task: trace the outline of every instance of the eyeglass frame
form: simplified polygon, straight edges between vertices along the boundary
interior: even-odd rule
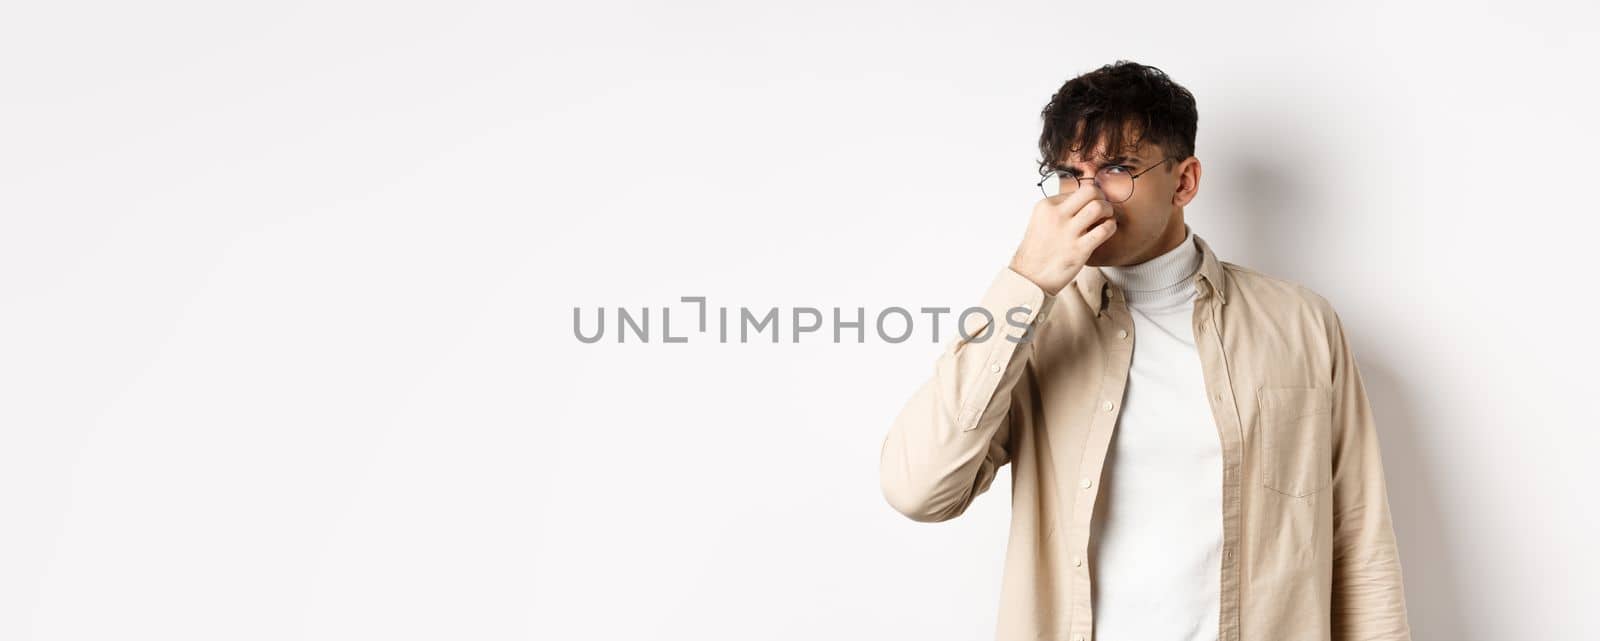
[[[1149,167],[1135,174],[1130,174],[1130,189],[1128,195],[1124,199],[1110,202],[1119,203],[1130,200],[1135,190],[1137,178],[1157,167],[1164,165],[1170,160],[1178,159],[1173,157],[1165,157]],[[1054,174],[1058,174],[1063,170],[1056,168],[1044,175],[1036,185],[1047,198],[1051,196],[1044,189],[1043,184]],[[1099,188],[1098,178],[1091,176],[1069,176],[1075,179],[1077,186],[1074,191],[1081,186],[1082,180],[1087,179],[1094,181]],[[1132,169],[1128,165],[1108,164],[1097,169],[1095,174],[1111,167],[1122,167],[1126,169]]]

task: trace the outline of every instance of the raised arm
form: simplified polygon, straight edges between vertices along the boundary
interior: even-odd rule
[[[935,363],[933,375],[922,384],[899,413],[881,446],[880,479],[884,496],[896,510],[917,521],[944,521],[960,515],[992,482],[999,468],[1011,460],[1007,445],[1011,434],[1010,402],[1016,387],[1023,379],[1033,350],[1032,333],[1054,305],[1056,295],[1074,279],[1093,251],[1117,231],[1112,208],[1096,184],[1036,202],[1022,240],[1008,267],[997,274],[981,302],[988,315],[958,313],[958,321],[965,330],[949,341]]]
[[[1010,461],[1010,400],[1032,354],[1032,332],[1054,304],[1054,298],[1026,278],[1007,267],[997,275],[980,303],[994,321],[976,313],[966,315],[965,338],[958,332],[935,361],[933,375],[921,385],[898,414],[881,446],[880,477],[883,494],[893,508],[915,521],[944,521],[962,514],[974,499],[990,486],[999,468]]]

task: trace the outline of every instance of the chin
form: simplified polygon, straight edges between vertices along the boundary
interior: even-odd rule
[[[1126,266],[1134,263],[1137,258],[1150,248],[1150,243],[1146,243],[1141,246],[1139,240],[1120,230],[1091,252],[1086,264],[1094,266]]]
[[[1090,266],[1120,266],[1125,258],[1125,252],[1119,247],[1114,246],[1112,241],[1108,240],[1092,251],[1085,263]]]

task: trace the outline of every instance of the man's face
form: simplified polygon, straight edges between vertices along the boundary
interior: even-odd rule
[[[1077,170],[1077,175],[1086,177],[1078,189],[1099,189],[1095,182],[1089,181],[1104,166],[1121,165],[1129,175],[1140,174],[1133,182],[1132,195],[1125,201],[1111,204],[1118,229],[1091,253],[1086,264],[1096,266],[1119,266],[1139,263],[1159,255],[1181,240],[1184,235],[1181,205],[1174,201],[1180,182],[1180,163],[1174,162],[1171,166],[1150,168],[1161,163],[1165,155],[1160,147],[1143,141],[1135,148],[1125,150],[1119,154],[1106,153],[1103,139],[1091,154],[1069,153],[1060,165]],[[1106,198],[1102,190],[1096,197]]]

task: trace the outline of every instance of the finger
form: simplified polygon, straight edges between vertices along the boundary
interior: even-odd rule
[[[1070,234],[1076,236],[1084,233],[1102,220],[1112,216],[1113,208],[1107,200],[1097,199],[1088,202],[1070,218],[1066,221],[1066,227]]]
[[[1091,228],[1078,240],[1085,245],[1088,251],[1091,251],[1106,241],[1110,236],[1114,234],[1117,228],[1117,224],[1115,218],[1106,218]]]
[[[1059,197],[1055,204],[1056,209],[1062,213],[1064,217],[1070,217],[1080,210],[1084,205],[1093,200],[1102,199],[1103,195],[1098,188],[1096,184],[1091,182],[1084,186],[1078,188],[1063,197]]]

